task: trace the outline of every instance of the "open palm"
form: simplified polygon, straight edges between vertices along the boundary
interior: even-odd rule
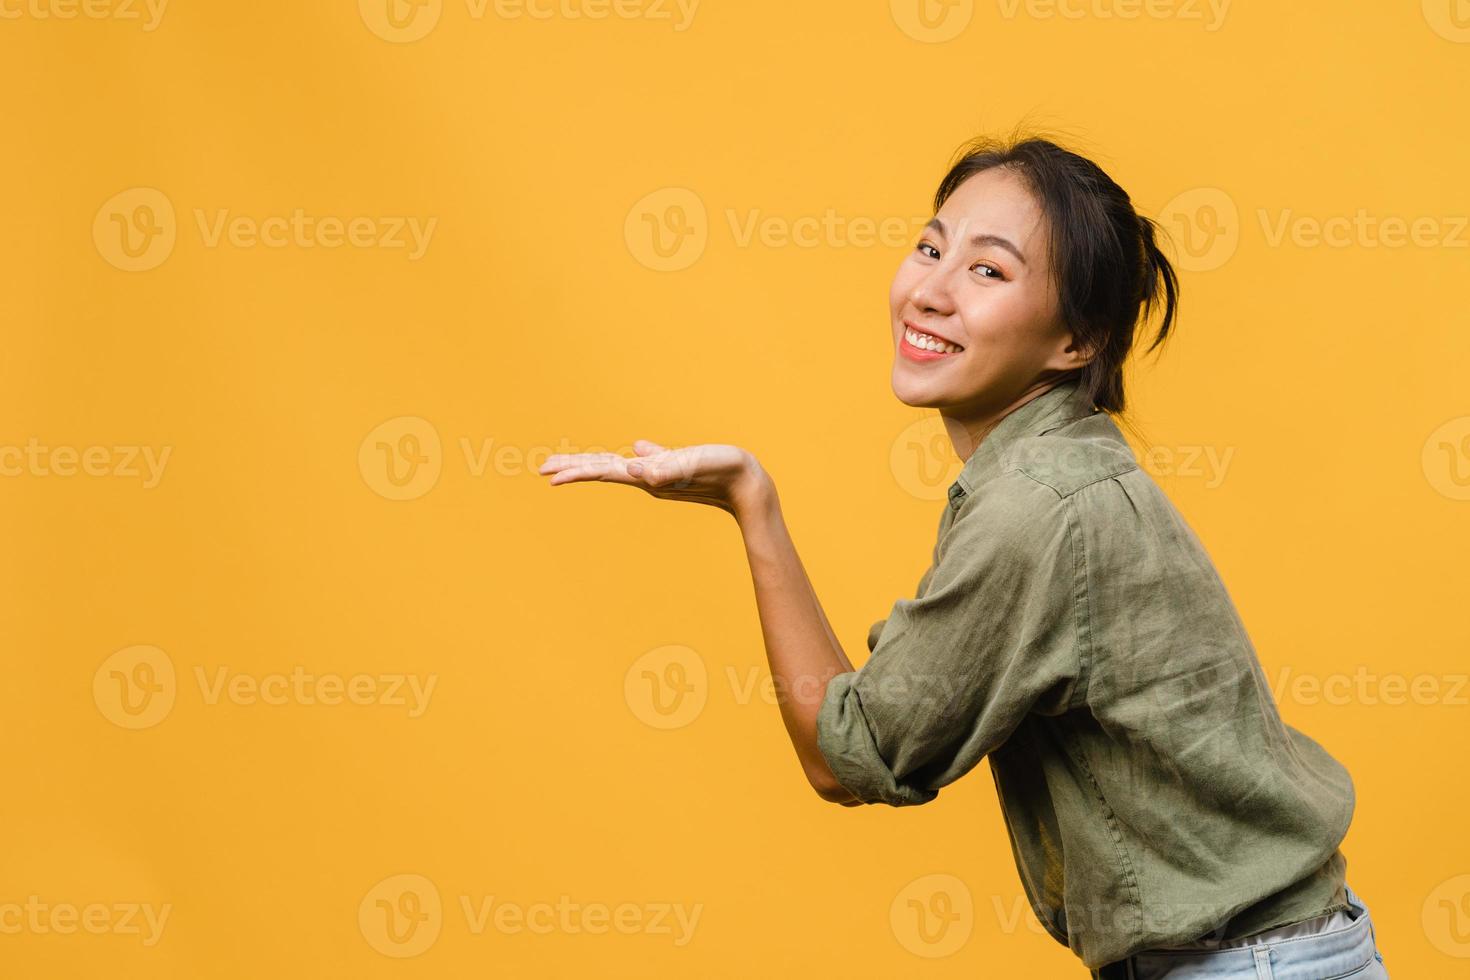
[[[627,457],[614,453],[553,454],[537,471],[542,475],[551,475],[551,485],[588,481],[620,483],[640,488],[658,498],[707,504],[735,514],[738,506],[764,475],[753,455],[738,446],[723,444],[703,444],[672,449],[641,438],[633,444],[635,456]]]

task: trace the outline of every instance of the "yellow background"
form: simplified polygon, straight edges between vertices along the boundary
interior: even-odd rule
[[[406,43],[370,3],[173,1],[154,30],[120,16],[57,18],[61,0],[5,0],[0,65],[6,96],[0,446],[107,447],[112,471],[67,476],[27,463],[0,479],[6,682],[0,688],[7,774],[0,903],[171,909],[159,942],[128,932],[0,931],[0,972],[9,977],[1083,976],[1082,966],[1030,919],[984,766],[920,809],[822,804],[802,779],[775,704],[744,684],[765,675],[764,651],[737,528],[725,513],[598,484],[550,488],[534,469],[549,451],[728,441],[751,449],[774,475],[804,564],[849,655],[927,566],[948,464],[926,417],[892,397],[886,292],[907,240],[874,244],[848,228],[781,245],[807,219],[920,220],[957,145],[1026,118],[1089,154],[1188,246],[1178,338],[1130,376],[1132,405],[1157,477],[1205,542],[1238,604],[1269,677],[1430,677],[1440,694],[1393,705],[1381,684],[1344,700],[1289,694],[1281,712],[1349,766],[1360,796],[1344,851],[1395,977],[1470,974],[1470,845],[1464,833],[1467,669],[1467,257],[1464,112],[1470,12],[1430,3],[1235,2],[1222,19],[1183,0],[1128,19],[1108,0],[1054,7],[959,3],[925,28],[913,5],[704,1],[682,31],[676,6],[643,0],[602,19],[484,13],[455,0],[397,13],[426,35]],[[291,216],[436,219],[428,250],[208,243],[195,215]],[[261,679],[300,667],[314,676],[434,676],[428,707],[207,699],[196,672]],[[513,904],[699,911],[690,940],[657,930],[472,928],[461,902]],[[108,658],[141,645],[176,671],[167,712],[145,729],[120,724]],[[372,912],[400,874],[427,878],[443,905],[413,957],[383,955]],[[113,215],[154,227],[121,192],[159,192],[173,209],[174,249],[153,269],[125,271]],[[1387,248],[1356,229],[1340,247],[1271,234],[1282,217],[1322,221],[1367,216],[1427,221],[1423,243]],[[643,693],[674,659],[703,706],[666,728]],[[376,454],[414,433],[432,480],[399,501]],[[928,946],[912,916],[937,884],[970,913]],[[664,270],[646,232],[692,228],[694,259]],[[171,452],[156,486],[130,475],[112,446]]]

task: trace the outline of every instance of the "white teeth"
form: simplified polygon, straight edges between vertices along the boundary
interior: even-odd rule
[[[946,342],[927,334],[919,333],[911,329],[905,329],[905,336],[910,344],[921,349],[951,353],[957,352],[964,349],[957,345]]]

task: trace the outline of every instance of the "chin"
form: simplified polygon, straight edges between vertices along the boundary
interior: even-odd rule
[[[900,377],[899,372],[895,371],[891,381],[891,386],[894,394],[900,402],[910,407],[923,408],[937,408],[945,402],[944,396],[929,385],[914,382],[911,378]]]

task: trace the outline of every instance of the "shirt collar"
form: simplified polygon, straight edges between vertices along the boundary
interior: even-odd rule
[[[1008,413],[984,438],[965,463],[948,490],[950,505],[957,510],[963,497],[1000,472],[1001,463],[1007,449],[1022,437],[1041,435],[1071,421],[1091,415],[1099,411],[1089,400],[1078,379],[1074,377],[1058,383]]]

